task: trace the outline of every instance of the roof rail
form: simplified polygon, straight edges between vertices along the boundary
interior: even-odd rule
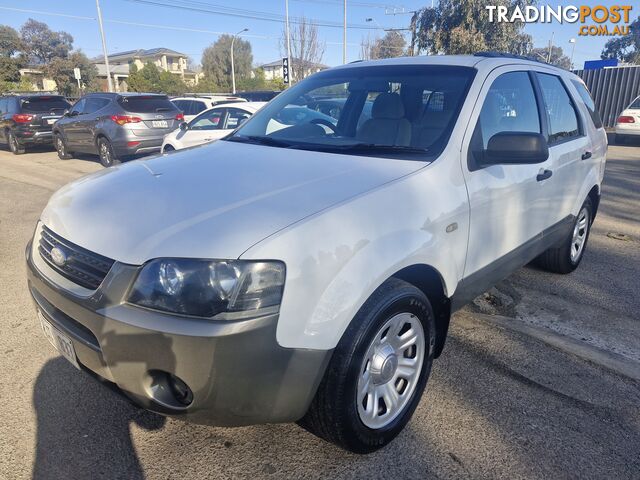
[[[34,96],[43,95],[58,95],[60,94],[56,91],[26,91],[12,90],[4,93],[4,95],[30,95]]]
[[[504,52],[490,51],[483,51],[474,53],[474,56],[478,57],[495,58],[508,58],[524,60],[547,64],[546,62],[543,62],[533,57],[522,55],[508,53]]]

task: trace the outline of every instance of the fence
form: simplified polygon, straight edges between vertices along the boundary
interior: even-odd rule
[[[621,67],[592,70],[582,70],[574,71],[574,73],[581,77],[589,89],[593,97],[597,108],[602,118],[605,127],[614,127],[618,116],[634,99],[640,95],[640,66],[634,67]]]

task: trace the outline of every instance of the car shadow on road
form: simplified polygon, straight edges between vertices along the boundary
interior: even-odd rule
[[[59,357],[47,362],[38,374],[33,393],[33,402],[37,418],[36,454],[33,469],[33,479],[88,478],[120,478],[135,479],[144,478],[144,474],[131,439],[130,428],[131,423],[147,431],[159,430],[165,423],[164,417],[139,409],[84,374],[80,374],[63,358]]]

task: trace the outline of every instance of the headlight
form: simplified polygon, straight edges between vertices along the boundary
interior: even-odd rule
[[[128,296],[129,303],[153,309],[187,315],[202,317],[211,317],[222,312],[254,311],[262,308],[279,305],[281,301],[285,276],[285,265],[280,262],[246,261],[242,260],[216,261],[185,259],[158,259],[147,263],[140,272]]]

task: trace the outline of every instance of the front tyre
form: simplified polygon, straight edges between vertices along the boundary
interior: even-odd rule
[[[60,133],[54,135],[54,145],[56,149],[59,159],[65,160],[73,158],[72,154],[67,149],[66,144]]]
[[[582,206],[574,223],[573,228],[564,241],[556,247],[548,249],[536,259],[535,263],[545,270],[556,273],[565,274],[569,273],[575,270],[582,259],[587,243],[593,219],[593,205],[590,198],[587,198]]]
[[[435,321],[431,306],[426,296],[417,288],[401,280],[392,278],[377,289],[358,312],[341,339],[333,354],[323,379],[307,413],[300,423],[303,427],[322,438],[354,453],[369,453],[385,446],[399,434],[410,419],[420,400],[430,373],[433,359],[435,339]]]
[[[120,163],[119,159],[117,158],[111,145],[109,141],[104,137],[100,137],[97,142],[98,152],[101,164],[105,167],[109,167]]]

